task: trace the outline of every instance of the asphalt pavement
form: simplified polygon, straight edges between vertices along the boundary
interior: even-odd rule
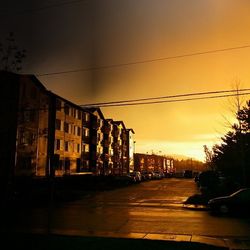
[[[188,196],[194,194],[197,190],[192,180],[185,180],[165,179],[160,181],[147,182],[119,189],[90,193],[77,200],[54,204],[51,211],[46,207],[31,207],[27,204],[15,206],[8,211],[9,216],[2,215],[5,220],[5,227],[1,226],[2,243],[7,245],[9,249],[103,249],[211,249],[250,249],[250,240],[249,219],[231,218],[219,218],[211,216],[207,211],[199,211],[184,209],[181,204]]]

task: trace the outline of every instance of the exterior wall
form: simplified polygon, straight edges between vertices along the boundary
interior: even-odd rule
[[[99,110],[95,110],[93,111],[89,111],[91,112],[91,116],[90,121],[91,119],[90,132],[90,170],[96,175],[100,175],[102,171],[103,167],[103,161],[102,157],[103,153],[103,147],[102,143],[103,139],[103,134],[102,130],[103,124],[103,119],[101,114]]]
[[[134,169],[137,171],[144,171],[142,170],[149,171],[160,171],[166,174],[170,173],[174,168],[173,164],[173,160],[172,158],[158,155],[153,155],[155,154],[150,155],[146,154],[141,154],[138,153],[134,154]]]
[[[80,172],[82,172],[91,171],[90,166],[90,153],[91,135],[91,117],[92,117],[90,113],[86,111],[83,111],[82,114],[82,142],[81,161],[81,165]]]
[[[40,109],[38,113],[38,124],[39,130],[38,128],[37,148],[37,159],[36,172],[36,176],[45,176],[46,174],[47,157],[48,139],[48,130],[49,130],[48,126],[49,122],[48,123],[49,111],[49,96],[45,93],[40,93]]]
[[[126,130],[127,138],[127,166],[128,172],[133,172],[134,170],[134,154],[135,149],[134,132],[132,129],[128,129]]]
[[[65,174],[72,174],[80,172],[81,162],[81,155],[82,133],[82,109],[78,108],[64,100],[57,98],[56,101],[56,106],[55,144],[54,153],[59,156],[59,163],[55,164],[55,176],[61,176]]]
[[[116,153],[114,152],[113,151],[112,144],[114,139],[112,134],[113,128],[114,130],[113,125],[111,121],[105,119],[103,122],[102,130],[103,134],[102,147],[103,145],[103,152],[102,156],[103,162],[103,168],[101,174],[104,175],[116,174],[114,171],[114,160],[111,156]]]
[[[49,98],[44,87],[35,77],[27,75],[19,75],[5,72],[1,72],[1,106],[5,108],[1,110],[1,119],[6,122],[0,124],[0,131],[2,142],[5,146],[0,148],[1,154],[0,161],[2,166],[8,168],[8,174],[12,176],[45,176],[46,172],[47,158],[47,150],[48,114],[48,108]]]
[[[19,104],[20,111],[18,112],[17,133],[16,156],[15,176],[45,176],[46,171],[47,153],[47,142],[48,120],[48,96],[45,91],[40,89],[32,80],[32,78],[25,76],[20,76],[20,81]]]
[[[121,149],[121,158],[122,170],[122,174],[124,175],[129,174],[130,170],[129,172],[129,154],[128,149],[129,151],[128,143],[129,145],[129,139],[126,128],[122,128],[121,138],[122,142]]]
[[[121,153],[120,147],[121,145],[120,140],[120,136],[121,132],[118,125],[114,123],[113,124],[113,132],[112,130],[113,142],[112,144],[113,154],[112,158],[113,162],[113,169],[112,173],[115,175],[120,175],[121,173],[121,158],[120,151]]]

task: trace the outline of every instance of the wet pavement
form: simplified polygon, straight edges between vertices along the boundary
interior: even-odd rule
[[[184,208],[182,203],[190,196],[198,192],[196,185],[192,179],[174,179],[155,180],[113,190],[97,192],[90,192],[79,200],[68,202],[61,204],[53,204],[49,207],[26,208],[27,206],[16,208],[4,229],[6,231],[45,233],[50,233],[63,235],[86,236],[133,238],[163,240],[188,241],[202,241],[206,240],[210,242],[217,239],[222,239],[221,243],[222,245],[237,239],[247,239],[250,235],[250,218],[221,217],[211,215],[207,210],[199,209],[188,209]]]

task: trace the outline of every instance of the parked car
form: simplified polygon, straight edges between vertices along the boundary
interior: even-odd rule
[[[134,172],[130,173],[130,176],[134,178],[136,183],[138,183],[142,181],[142,177],[140,172],[138,171],[132,171]]]
[[[142,170],[141,172],[142,180],[144,181],[153,179],[152,178],[152,173],[149,172],[145,170]]]
[[[208,202],[208,206],[211,210],[213,212],[224,214],[234,213],[237,214],[249,214],[250,208],[250,188],[245,188],[239,190],[228,196],[224,196],[211,199]]]
[[[162,179],[164,176],[163,172],[159,171],[160,170],[156,170],[152,172],[155,179]]]

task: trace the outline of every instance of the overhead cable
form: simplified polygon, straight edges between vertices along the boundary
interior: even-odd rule
[[[190,53],[177,55],[166,57],[158,58],[132,62],[122,63],[107,65],[90,67],[75,69],[62,71],[58,71],[45,73],[39,73],[35,75],[39,77],[45,76],[56,75],[57,75],[73,73],[89,71],[103,70],[108,69],[123,67],[136,65],[141,64],[152,63],[156,62],[169,60],[196,56],[215,53],[224,52],[235,50],[245,49],[250,48],[249,44],[246,45],[233,47],[231,47],[218,49],[205,51],[197,52]]]

